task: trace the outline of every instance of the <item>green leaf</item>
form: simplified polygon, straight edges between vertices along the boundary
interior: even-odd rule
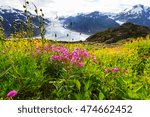
[[[103,93],[101,91],[99,94],[99,100],[103,100],[105,97]]]
[[[76,86],[80,92],[81,84],[78,79],[75,79],[74,81],[76,85]]]
[[[128,95],[130,99],[139,99],[139,97],[137,93],[131,90],[128,90]]]
[[[7,73],[11,68],[10,66],[9,68],[0,74],[0,78],[1,77]]]
[[[92,81],[88,80],[87,82],[84,82],[85,88],[84,86],[85,91],[89,90],[90,86],[92,85]]]
[[[75,95],[75,99],[78,100],[82,100],[83,98],[82,94],[73,94]]]
[[[139,87],[135,90],[136,94],[139,90],[140,91],[141,88],[143,88],[143,85]]]

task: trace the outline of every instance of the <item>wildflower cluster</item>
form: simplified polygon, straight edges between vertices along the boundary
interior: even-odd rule
[[[72,66],[76,65],[81,68],[82,67],[84,66],[84,63],[83,63],[85,59],[89,59],[91,58],[94,63],[98,62],[96,60],[96,58],[93,53],[91,56],[86,50],[86,49],[75,48],[74,50],[70,52],[67,47],[66,49],[64,46],[49,45],[45,45],[43,50],[42,47],[39,46],[35,48],[36,54],[36,56],[39,56],[40,53],[42,53],[46,52],[51,54],[50,61],[51,62],[55,61],[56,62],[60,62],[64,64]]]
[[[106,73],[118,73],[119,72],[128,74],[128,70],[123,69],[116,67],[112,68],[107,68],[103,71]]]
[[[56,52],[54,53],[58,53],[56,55],[52,55],[50,58],[51,63],[52,62],[55,61],[59,61],[68,65],[74,66],[72,65],[78,65],[79,68],[80,66],[80,68],[84,66],[84,62],[83,64],[84,59],[86,59],[90,58],[90,54],[84,49],[75,48],[77,49],[75,49],[71,52],[68,51],[68,49],[62,46],[56,46],[58,47],[54,46],[51,46],[51,51]]]

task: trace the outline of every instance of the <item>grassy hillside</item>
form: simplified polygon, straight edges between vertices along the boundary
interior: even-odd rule
[[[101,32],[95,33],[97,34],[92,35],[86,39],[86,41],[91,42],[97,42],[110,44],[111,43],[115,43],[121,40],[125,40],[129,38],[146,37],[144,36],[150,35],[150,29],[148,27],[144,26],[137,25],[130,23],[126,23],[122,24],[122,25],[115,28],[112,28]]]
[[[34,40],[19,39],[3,40],[0,41],[0,99],[8,99],[7,94],[10,90],[15,90],[18,92],[17,96],[13,98],[18,100],[23,99],[67,99],[65,100],[72,99],[97,99],[95,100],[104,99],[145,99],[143,100],[150,99],[150,37],[140,38],[124,43],[120,44],[116,46],[109,47],[98,44],[82,43],[76,43],[72,44],[68,43],[59,43],[50,41]]]

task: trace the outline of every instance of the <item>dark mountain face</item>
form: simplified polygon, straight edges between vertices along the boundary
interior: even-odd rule
[[[75,16],[71,16],[66,18],[62,18],[59,20],[63,20],[63,23],[64,27],[69,29],[72,30],[83,33],[88,34],[93,34],[100,31],[106,30],[106,29],[118,26],[120,24],[118,24],[113,20],[109,18],[107,17],[109,16],[104,15],[99,12],[95,11],[96,12],[93,12],[89,14],[82,14]]]
[[[93,35],[86,39],[86,41],[93,42],[110,43],[114,43],[121,40],[129,38],[146,37],[144,36],[150,35],[150,29],[148,27],[137,25],[130,23],[126,23],[118,27],[106,30],[102,32],[97,33]]]
[[[148,7],[141,5],[135,5],[130,9],[126,9],[122,12],[118,14],[115,15],[110,13],[109,14],[103,13],[101,13],[97,11],[87,14],[79,14],[75,16],[72,16],[65,18],[62,17],[58,19],[63,23],[63,27],[68,29],[76,31],[80,33],[89,34],[95,34],[95,33],[119,26],[118,21],[123,22],[132,22],[130,23],[141,25],[150,27],[150,7]],[[3,20],[3,22],[2,23],[5,30],[5,34],[8,36],[12,33],[14,32],[13,23],[14,21],[17,22],[17,28],[19,31],[20,27],[22,21],[24,27],[26,27],[26,22],[25,24],[26,16],[23,11],[18,10],[13,8],[7,7],[0,7],[0,16]],[[39,28],[38,30],[39,24],[38,20],[36,16],[31,14],[31,16],[33,19],[32,24],[36,30],[35,31],[35,36],[39,34]],[[46,19],[45,21],[46,23],[44,24],[50,24],[50,21]]]
[[[121,22],[128,22],[139,25],[146,26],[150,27],[150,7],[148,7],[141,5],[136,5],[129,9],[126,9],[122,12],[117,14],[111,13],[101,13],[97,11],[87,14],[81,14],[76,16],[72,16],[65,18],[60,18],[60,20],[63,20],[64,27],[74,31],[81,32],[87,34],[93,34],[97,32],[103,31],[109,28],[113,28],[117,26],[119,26],[118,21]]]
[[[9,35],[15,31],[15,30],[13,26],[15,21],[16,23],[16,27],[17,31],[19,31],[21,26],[21,24],[24,28],[25,30],[26,26],[26,22],[25,22],[27,18],[26,17],[25,13],[23,11],[19,10],[9,7],[0,7],[0,16],[2,20],[2,25],[4,29],[5,34],[7,35],[5,36],[11,36]],[[30,12],[30,16],[33,18],[32,23],[32,24],[35,29],[35,33],[34,34],[35,36],[39,34],[40,30],[39,32],[38,26],[39,28],[39,23],[38,19],[34,14],[33,16]],[[45,21],[47,25],[49,22],[48,20]]]
[[[113,17],[115,19],[113,20],[118,20],[124,22],[130,22],[136,24],[150,27],[150,7],[148,7],[141,5],[136,5],[134,6],[130,9],[126,9],[122,12]]]

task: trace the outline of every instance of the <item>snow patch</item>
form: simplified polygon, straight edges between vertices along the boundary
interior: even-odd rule
[[[137,14],[142,13],[143,9],[144,8],[138,7],[137,7],[131,12]]]
[[[120,25],[124,24],[126,22],[124,21],[116,20],[116,22]]]
[[[8,6],[0,6],[0,12],[4,14],[5,13],[12,13],[16,12],[12,7]]]
[[[63,26],[60,21],[56,19],[52,19],[51,21],[51,25],[50,25],[46,27],[46,32],[45,37],[49,39],[60,41],[78,41],[83,40],[81,41],[87,40],[85,39],[91,35],[89,35],[81,34],[81,33],[69,30],[64,27]]]

